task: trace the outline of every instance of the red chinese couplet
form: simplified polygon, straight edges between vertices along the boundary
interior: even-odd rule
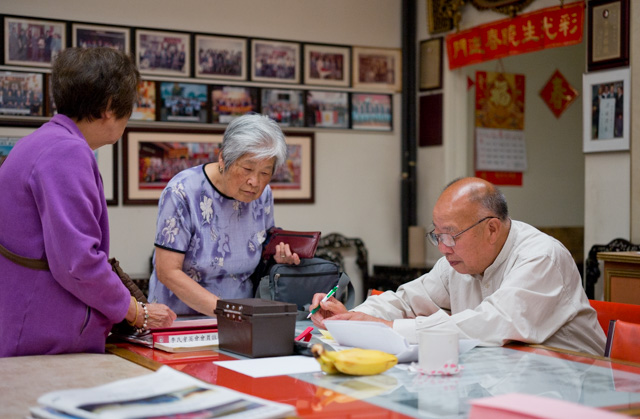
[[[584,1],[579,1],[568,5],[552,7],[483,25],[447,36],[446,44],[450,70],[468,65],[509,56],[557,47],[582,43],[584,15]]]

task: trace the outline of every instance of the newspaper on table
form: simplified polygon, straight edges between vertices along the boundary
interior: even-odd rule
[[[197,418],[278,418],[295,415],[296,411],[295,406],[270,401],[219,386],[206,383],[164,365],[154,373],[118,381],[92,388],[55,391],[42,395],[37,402],[42,406],[31,408],[30,412],[33,418],[115,418],[192,417],[195,413]]]

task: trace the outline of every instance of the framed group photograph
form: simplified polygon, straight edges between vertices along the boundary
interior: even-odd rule
[[[379,49],[373,48],[353,47],[353,88],[372,90],[381,90],[397,92],[401,90],[402,83],[401,64],[401,49]]]
[[[420,44],[420,83],[419,87],[421,91],[433,90],[442,88],[442,78],[443,46],[443,38],[439,37],[423,41]]]
[[[66,24],[62,22],[37,19],[4,16],[4,65],[21,65],[43,67],[49,68],[58,53],[66,47]]]
[[[160,82],[160,98],[161,104],[159,121],[187,122],[192,122],[207,123],[207,85],[201,84],[174,82]]]
[[[156,121],[156,93],[157,87],[155,81],[145,80],[141,80],[138,84],[137,90],[138,92],[137,100],[134,105],[132,114],[130,118],[131,120],[146,121]]]
[[[252,59],[251,80],[256,81],[290,83],[296,84],[300,82],[300,44],[295,42],[273,41],[268,40],[252,39],[251,44]]]
[[[219,152],[219,146],[222,141],[223,131],[137,128],[126,128],[123,137],[123,184],[124,194],[123,205],[157,205],[159,197],[171,178],[182,170],[202,164],[217,161]]]
[[[100,173],[102,178],[105,197],[107,205],[118,205],[118,151],[118,142],[103,146],[94,151]]]
[[[314,133],[287,133],[286,140],[288,153],[286,162],[273,176],[270,184],[273,194],[275,203],[314,203]]]
[[[583,119],[583,149],[584,153],[628,150],[630,142],[630,69],[620,69],[587,74],[583,75],[583,108],[584,112]]]
[[[44,116],[44,73],[36,73],[0,71],[0,115],[21,116]]]
[[[51,73],[44,74],[45,91],[46,96],[44,100],[44,108],[45,116],[51,117],[57,114],[57,109],[53,95],[52,80]]]
[[[629,65],[630,17],[630,0],[592,0],[587,3],[588,11],[588,70],[593,71]]]
[[[305,122],[304,111],[304,91],[300,90],[284,89],[261,89],[261,113],[267,115],[281,125],[288,127],[303,127]]]
[[[392,131],[392,123],[393,119],[392,108],[392,96],[388,94],[352,93],[351,98],[351,109],[352,129],[357,130],[365,130]]]
[[[351,55],[351,51],[350,47],[331,46],[325,45],[303,44],[304,58],[304,84],[343,87],[349,87],[351,71],[350,69]]]
[[[189,77],[191,72],[190,67],[191,36],[187,33],[152,31],[149,30],[135,29],[136,63],[141,74],[152,75],[180,76]]]
[[[306,115],[307,127],[318,128],[338,128],[349,129],[349,105],[347,92],[321,91],[306,91]]]
[[[8,155],[18,141],[23,137],[30,134],[35,131],[35,128],[6,127],[0,127],[0,167],[1,167]]]
[[[211,93],[211,107],[212,123],[227,124],[237,117],[252,112],[258,112],[258,87],[228,86],[217,86],[212,86]]]
[[[72,47],[79,47],[87,48],[96,47],[110,47],[126,53],[130,53],[130,28],[73,23],[72,26]]]
[[[203,78],[210,78],[230,80],[247,80],[247,39],[230,37],[201,35],[195,35],[195,53],[196,57],[195,76]]]

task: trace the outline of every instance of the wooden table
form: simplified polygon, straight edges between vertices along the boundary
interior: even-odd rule
[[[615,302],[635,304],[640,304],[640,252],[636,251],[626,251],[624,252],[599,252],[597,255],[598,260],[604,261],[604,300]]]
[[[22,418],[27,417],[30,408],[38,405],[37,398],[50,391],[96,386],[123,379],[151,373],[150,369],[111,354],[65,354],[57,355],[29,356],[6,358],[0,358],[0,418]]]

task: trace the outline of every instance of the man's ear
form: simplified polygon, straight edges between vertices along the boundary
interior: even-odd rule
[[[505,228],[500,220],[496,218],[492,218],[487,221],[487,225],[489,230],[489,239],[491,244],[497,243],[502,228]]]

